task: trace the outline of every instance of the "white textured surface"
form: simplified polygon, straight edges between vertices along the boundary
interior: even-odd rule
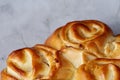
[[[0,0],[0,70],[2,70],[5,66],[5,61],[10,52],[17,49],[28,46],[29,47],[34,45],[38,43],[41,43],[41,45],[44,41],[56,28],[61,26],[65,24],[70,21],[76,20],[95,19],[100,20],[108,24],[113,30],[116,34],[120,33],[120,17],[119,6],[120,0]]]

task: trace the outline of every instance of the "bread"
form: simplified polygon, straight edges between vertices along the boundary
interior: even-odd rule
[[[118,36],[113,36],[115,37],[111,38],[111,41],[106,42],[104,47],[104,51],[105,57],[109,58],[120,59],[120,35],[116,35]]]
[[[85,64],[89,61],[93,60],[97,58],[96,56],[91,54],[92,53],[89,53],[86,51],[78,49],[72,47],[69,47],[65,48],[59,51],[60,54],[59,57],[60,55],[59,59],[61,64],[60,67],[56,73],[55,76],[52,77],[52,80],[72,80],[74,76],[76,70],[80,65]]]
[[[66,47],[68,48],[65,48],[61,50],[61,54],[64,55],[62,56],[66,58],[64,59],[66,59],[73,64],[74,67],[77,68],[81,65],[87,63],[87,62],[97,58],[98,57],[84,50],[79,50],[81,49],[70,47]]]
[[[60,56],[59,54],[60,66],[54,76],[51,77],[51,80],[71,80],[74,76],[76,68],[75,69],[74,65],[70,62],[61,54]]]
[[[82,21],[75,21],[67,23],[66,25],[59,28],[45,41],[45,45],[47,45],[56,49],[59,50],[66,47],[70,47],[69,46],[83,50],[85,50],[90,53],[91,53],[99,58],[105,58],[103,57],[112,58],[120,58],[120,53],[119,55],[120,49],[119,51],[120,45],[120,35],[114,36],[112,31],[105,23],[95,20],[86,20]]]
[[[91,46],[92,44],[90,46],[90,43],[95,43],[98,47],[100,50],[102,45],[103,46],[107,39],[111,37],[113,34],[113,33],[109,27],[105,24],[99,21],[93,20],[86,20],[82,21],[75,21],[67,23],[66,25],[59,28],[45,41],[45,44],[50,46],[59,50],[60,49],[67,46],[72,46],[76,48],[81,48],[86,47],[87,44],[87,47]]]
[[[8,56],[7,62],[7,66],[1,73],[1,80],[34,80],[49,79],[53,80],[60,79],[66,79],[68,80],[72,78],[74,73],[76,69],[77,68],[74,68],[73,64],[66,59],[61,52],[49,47],[44,45],[39,44],[31,48],[25,48],[14,51]]]
[[[73,80],[120,80],[120,66],[119,62],[120,64],[120,59],[104,59],[100,58],[102,59],[96,59],[91,61],[86,64],[81,65],[76,71],[76,72],[75,76]]]
[[[55,74],[55,73],[59,67],[60,64],[58,59],[58,55],[56,51],[56,50],[46,46],[41,45],[37,45],[31,48],[25,48],[14,51],[10,54],[7,60],[7,68],[4,69],[1,74],[2,80],[26,80],[43,79],[48,79]]]
[[[111,29],[104,23],[100,21],[94,20],[85,20],[83,21],[75,21],[67,23],[66,25],[59,28],[45,41],[45,44],[38,44],[32,47],[19,49],[12,52],[8,57],[6,63],[7,61],[7,67],[1,71],[1,80],[39,80],[43,79],[50,80],[120,80],[120,52],[120,35],[114,36],[114,35]]]

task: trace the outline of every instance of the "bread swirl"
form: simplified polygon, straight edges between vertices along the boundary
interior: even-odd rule
[[[110,28],[105,24],[99,21],[93,20],[85,20],[83,21],[75,21],[67,23],[66,25],[59,28],[45,41],[45,44],[57,49],[61,49],[63,47],[68,46],[72,46],[76,48],[78,48],[86,45],[90,42],[92,42],[96,43],[98,47],[103,46],[108,37],[112,36],[112,32]],[[55,45],[56,44],[58,45]]]
[[[66,25],[59,28],[45,41],[45,44],[49,46],[59,50],[60,49],[71,46],[75,48],[82,49],[80,50],[85,50],[90,53],[91,53],[99,58],[120,58],[120,53],[119,55],[120,49],[119,51],[120,45],[120,35],[114,36],[113,33],[109,27],[104,23],[99,21],[93,20],[85,20],[83,21],[75,21],[67,23]]]
[[[57,53],[56,50],[46,46],[41,45],[37,45],[31,48],[25,48],[14,51],[10,54],[7,60],[7,68],[3,70],[1,74],[2,80],[26,80],[43,79],[49,79],[52,75],[53,77],[54,73],[57,71],[57,67],[58,69],[60,64],[58,58],[58,54],[55,53]]]
[[[1,73],[1,80],[38,80],[45,79],[49,80],[47,79],[53,80],[60,79],[64,80],[64,79],[68,80],[72,78],[73,78],[76,68],[74,68],[73,64],[66,59],[61,52],[62,51],[58,51],[55,49],[51,48],[47,46],[38,44],[38,45],[35,46],[31,48],[25,48],[14,51],[8,56],[7,62],[7,66]]]
[[[120,80],[120,75],[119,77],[120,73],[120,66],[119,62],[120,64],[120,59],[104,59],[100,58],[102,59],[96,59],[91,61],[86,64],[81,65],[77,70],[75,75],[74,80]]]
[[[114,36],[112,31],[111,30],[107,25],[102,22],[95,20],[85,20],[83,21],[75,21],[67,23],[66,25],[59,28],[45,41],[45,44],[39,44],[34,46],[30,48],[25,48],[14,51],[8,56],[7,62],[7,66],[1,73],[1,80],[39,80],[43,79],[52,80],[120,80],[120,76],[119,78],[120,72],[120,35]]]

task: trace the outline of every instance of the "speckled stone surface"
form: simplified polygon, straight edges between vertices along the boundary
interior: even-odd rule
[[[100,20],[104,22],[110,26],[114,32],[116,34],[120,33],[120,8],[120,0],[0,0],[0,71],[5,67],[6,63],[7,62],[5,62],[8,55],[14,50],[25,47],[30,47],[36,44],[43,44],[45,39],[57,28],[67,23],[67,22],[76,20],[95,19]]]

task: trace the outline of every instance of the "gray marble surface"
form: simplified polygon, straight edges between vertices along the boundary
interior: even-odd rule
[[[116,34],[120,33],[120,8],[120,0],[0,0],[0,70],[1,70],[5,67],[6,63],[7,62],[5,62],[8,55],[14,50],[25,47],[30,47],[38,43],[42,44],[47,37],[57,28],[67,23],[67,22],[76,20],[95,19],[100,20],[104,22],[110,26],[113,30],[115,34]]]

